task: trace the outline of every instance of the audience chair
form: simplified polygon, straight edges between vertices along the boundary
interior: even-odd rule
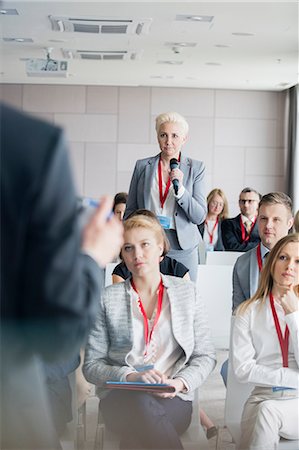
[[[200,448],[203,450],[209,449],[209,443],[207,439],[204,431],[200,424],[199,417],[199,410],[198,391],[197,389],[195,399],[193,403],[193,410],[191,423],[188,429],[181,437],[182,443],[185,450],[197,450]],[[105,426],[101,412],[99,402],[98,415],[98,420],[95,437],[94,450],[119,450],[119,438],[114,434]]]
[[[234,443],[238,444],[241,434],[241,418],[244,405],[254,386],[252,384],[240,383],[234,374],[231,362],[232,358],[231,344],[234,319],[232,316],[231,325],[230,347],[229,356],[228,373],[225,406],[225,423],[232,437]],[[299,440],[286,440],[281,437],[278,450],[299,450]]]
[[[228,265],[233,266],[238,258],[240,256],[244,254],[243,252],[227,251],[208,251],[206,255],[206,264],[208,265],[212,264],[213,265]]]

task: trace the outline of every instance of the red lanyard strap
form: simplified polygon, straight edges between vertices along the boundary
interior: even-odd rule
[[[148,319],[142,302],[135,285],[132,278],[131,283],[132,287],[138,295],[138,299],[137,302],[143,316],[144,328],[144,332],[145,350],[144,355],[148,354],[147,353],[147,348],[151,340],[153,333],[155,327],[158,321],[161,314],[162,306],[163,295],[164,291],[164,287],[161,279],[158,289],[158,294],[157,311],[153,325],[150,332],[149,333]]]
[[[249,241],[253,228],[256,222],[256,217],[252,223],[250,230],[247,235],[247,233],[241,216],[240,214],[240,225],[241,229],[242,243],[247,242]]]
[[[210,234],[208,227],[208,223],[206,219],[205,221],[206,229],[209,236],[209,243],[212,244],[213,242],[213,238],[214,232],[217,226],[219,221],[218,216],[216,220],[216,221]]]
[[[171,181],[169,176],[164,193],[163,195],[162,175],[162,162],[160,158],[158,166],[158,179],[159,191],[159,195],[161,207],[163,209],[164,204],[166,200],[170,187]]]
[[[258,265],[259,271],[261,271],[263,266],[261,252],[261,244],[259,243],[256,250],[257,261]]]
[[[286,325],[284,338],[283,337],[279,321],[275,307],[272,292],[270,292],[270,303],[273,317],[275,325],[276,331],[278,337],[281,350],[283,363],[283,367],[288,367],[288,357],[289,337],[289,329],[287,325]]]

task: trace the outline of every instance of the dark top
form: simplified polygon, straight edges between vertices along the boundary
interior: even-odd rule
[[[1,190],[1,327],[2,344],[4,336],[3,329],[5,325],[5,337],[15,340],[8,345],[2,345],[1,349],[8,349],[6,356],[12,355],[12,348],[18,359],[20,354],[42,352],[53,358],[79,350],[81,342],[85,337],[94,318],[100,293],[99,278],[101,271],[97,264],[89,256],[80,254],[80,234],[76,219],[77,211],[76,193],[74,188],[64,135],[61,129],[0,104],[1,112],[1,166],[0,170]]]
[[[221,228],[222,238],[225,250],[234,251],[245,252],[258,245],[260,241],[257,222],[256,221],[250,235],[249,241],[242,242],[242,235],[240,223],[240,214],[233,218],[223,220],[221,224]]]
[[[166,275],[170,275],[183,278],[185,274],[189,271],[188,268],[181,263],[174,259],[167,256],[160,262],[160,270],[162,274]],[[125,280],[131,276],[131,272],[127,268],[123,261],[117,265],[113,270],[112,274],[119,276]]]

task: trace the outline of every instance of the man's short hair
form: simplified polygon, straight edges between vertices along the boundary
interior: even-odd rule
[[[292,217],[292,201],[290,197],[286,194],[282,192],[272,192],[262,196],[260,202],[259,201],[258,211],[262,205],[267,205],[280,204],[284,205],[289,212]]]
[[[250,187],[246,187],[240,192],[240,196],[242,193],[246,193],[253,192],[257,194],[259,198],[259,200],[261,200],[261,196],[262,197],[260,193],[256,190]]]

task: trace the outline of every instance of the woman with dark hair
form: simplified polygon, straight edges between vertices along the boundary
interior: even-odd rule
[[[122,221],[125,213],[128,194],[125,192],[120,192],[115,195],[114,200],[113,206],[112,210],[114,214],[118,217],[120,221]]]
[[[299,439],[298,421],[299,405],[298,399],[299,377],[299,314],[298,310],[299,296],[299,234],[295,233],[287,236],[278,241],[267,257],[266,263],[261,273],[259,285],[256,294],[251,298],[241,304],[237,310],[233,330],[232,350],[233,356],[233,368],[236,376],[240,382],[253,384],[253,390],[244,407],[241,425],[242,436],[239,449],[272,449],[277,448],[280,436],[289,439]]]

